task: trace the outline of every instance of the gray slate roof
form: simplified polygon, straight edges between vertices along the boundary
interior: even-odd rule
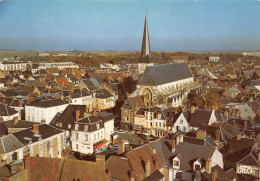
[[[0,154],[10,153],[8,152],[10,152],[18,149],[24,147],[24,145],[12,134],[10,134],[4,137],[0,138]]]
[[[151,85],[155,86],[164,84],[188,78],[193,77],[193,76],[190,70],[185,62],[182,62],[178,63],[173,63],[156,65],[152,66],[148,66],[145,71],[138,84],[141,85]]]

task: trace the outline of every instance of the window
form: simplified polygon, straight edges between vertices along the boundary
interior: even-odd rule
[[[161,127],[161,123],[159,123],[159,127]]]
[[[78,149],[78,144],[76,144],[76,149]]]
[[[195,164],[194,166],[195,170],[200,170],[200,165],[199,164]]]
[[[62,127],[62,123],[60,123],[59,127]]]
[[[99,139],[99,133],[97,133],[97,139]]]
[[[71,124],[68,124],[68,129],[71,129]]]
[[[84,126],[84,131],[88,131],[88,126],[86,126],[88,125]]]
[[[150,124],[151,128],[153,124],[152,125],[152,121]]]
[[[79,129],[79,125],[77,123],[75,126],[75,130],[78,130]]]
[[[181,119],[180,122],[180,124],[183,124],[183,119]]]
[[[179,161],[178,160],[174,160],[174,166],[179,166]]]
[[[78,134],[76,133],[74,134],[75,140],[78,140]]]
[[[96,140],[96,134],[94,134],[94,140]]]
[[[176,178],[181,179],[182,179],[182,172],[177,172],[176,174]]]
[[[89,135],[85,134],[85,141],[88,141],[88,136]]]

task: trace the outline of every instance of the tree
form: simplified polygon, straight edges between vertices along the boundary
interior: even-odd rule
[[[206,91],[202,91],[202,92],[191,95],[189,100],[190,104],[190,105],[194,105],[200,107],[198,108],[203,108],[211,106],[219,106],[219,108],[222,104],[222,100],[221,96],[217,90],[215,89],[209,89]]]

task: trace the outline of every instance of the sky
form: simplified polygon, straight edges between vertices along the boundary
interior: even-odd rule
[[[211,51],[234,50],[249,51],[260,50],[260,0],[3,0],[0,4],[0,49],[35,50],[129,50],[140,51],[141,47],[143,30],[144,26],[145,13],[147,10],[147,16],[151,50],[168,51],[166,50],[181,51],[202,51],[213,50]]]

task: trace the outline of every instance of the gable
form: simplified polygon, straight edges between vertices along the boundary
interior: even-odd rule
[[[179,116],[174,124],[174,126],[180,125],[188,127],[188,122],[182,112],[180,115],[181,116]],[[183,120],[182,124],[181,121],[181,120]]]
[[[146,69],[138,83],[138,85],[142,85],[155,86],[155,82],[154,84],[153,79],[151,76],[149,72],[149,69],[146,68]]]
[[[122,109],[133,109],[129,101],[130,100],[126,100],[124,104],[121,108]]]

